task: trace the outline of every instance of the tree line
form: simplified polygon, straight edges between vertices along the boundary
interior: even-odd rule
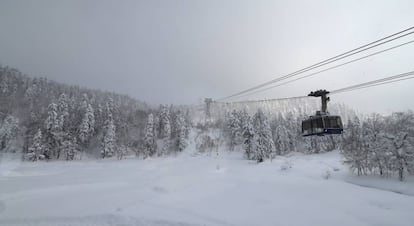
[[[147,156],[146,151],[149,118],[152,117],[154,122],[154,141],[158,144],[160,139],[164,139],[164,144],[159,144],[151,152],[152,156],[154,152],[166,154],[176,150],[182,150],[185,145],[184,141],[188,136],[188,129],[191,122],[189,115],[185,108],[172,106],[162,106],[158,109],[128,96],[108,92],[61,84],[44,78],[31,78],[12,68],[6,67],[0,67],[0,152],[8,152],[21,153],[24,159],[32,161],[39,160],[60,159],[70,160],[79,159],[85,155],[106,158],[116,156],[121,159],[128,152],[133,152],[137,155]],[[169,132],[164,131],[165,127],[169,127]],[[180,131],[185,127],[185,133]],[[157,132],[162,130],[163,134]]]
[[[244,110],[232,110],[227,113],[224,122],[213,124],[222,131],[225,142],[229,150],[242,150],[246,158],[260,162],[266,159],[271,159],[278,155],[285,155],[292,152],[317,153],[340,150],[345,158],[345,163],[349,164],[351,170],[358,175],[377,174],[382,176],[397,175],[402,181],[406,174],[414,174],[414,115],[412,111],[394,113],[388,116],[383,116],[376,114],[365,116],[361,119],[355,115],[349,118],[345,124],[345,132],[341,135],[335,135],[303,137],[301,130],[301,121],[307,117],[304,115],[288,113],[284,115],[280,113],[272,114],[265,114],[260,108],[252,117]]]
[[[355,112],[343,105],[335,105],[329,106],[335,113],[341,115],[345,122],[345,131],[343,135],[302,137],[301,132],[301,121],[318,109],[318,102],[303,102],[299,100],[263,103],[258,106],[237,105],[222,105],[213,107],[213,118],[204,121],[204,115],[193,106],[182,107],[162,105],[157,108],[124,95],[62,84],[42,78],[31,78],[12,68],[0,66],[0,153],[10,152],[21,153],[24,159],[31,161],[56,159],[65,160],[79,159],[86,155],[103,158],[116,157],[120,159],[131,153],[143,158],[166,155],[184,150],[187,146],[190,131],[194,118],[200,123],[195,127],[201,129],[202,136],[195,146],[200,151],[216,148],[224,143],[230,151],[242,151],[247,159],[254,160],[259,162],[292,152],[317,153],[335,150],[341,150],[346,162],[357,175],[378,174],[384,176],[397,174],[402,181],[406,174],[414,174],[414,116],[412,111],[396,113],[386,116],[375,114],[368,116],[358,117]],[[221,136],[216,139],[211,137],[206,128],[217,132]]]
[[[342,147],[346,162],[350,164],[351,168],[359,175],[374,174],[385,176],[397,174],[400,180],[403,180],[406,174],[414,174],[414,115],[412,111],[402,112],[394,113],[388,116],[382,116],[378,114],[374,114],[363,120],[356,118],[348,121],[345,135],[343,141]]]

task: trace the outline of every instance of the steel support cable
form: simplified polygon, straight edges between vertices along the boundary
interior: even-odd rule
[[[412,77],[403,78],[389,81],[376,84],[373,84],[369,85],[356,88],[352,89],[346,90],[339,92],[332,93],[333,95],[344,92],[348,92],[366,88],[378,86],[387,84],[391,83],[395,83],[395,82],[407,80],[414,79],[414,76],[410,76]]]
[[[252,95],[278,87],[297,81],[306,78],[337,68],[343,66],[371,57],[388,51],[404,46],[409,44],[414,43],[414,39],[410,41],[406,42],[389,48],[375,52],[371,54],[349,61],[345,62],[341,64],[330,67],[313,73],[291,80],[278,84],[273,86],[258,90],[254,92],[250,93],[240,96],[238,97],[244,97]]]
[[[237,101],[229,102],[225,102],[215,101],[212,103],[219,104],[229,105],[234,104],[240,104],[255,103],[264,102],[281,101],[285,100],[298,99],[309,98],[309,96],[298,96],[294,97],[278,98],[271,99],[255,100],[253,100]]]
[[[392,76],[387,77],[371,81],[358,84],[339,89],[330,92],[329,95],[345,92],[348,92],[360,89],[377,86],[396,82],[405,80],[414,79],[414,71],[410,71],[410,72],[403,73]],[[255,100],[251,100],[232,102],[214,102],[212,103],[225,104],[231,104],[236,103],[234,104],[243,103],[268,102],[273,101],[277,101],[293,99],[311,98],[308,96],[298,96],[294,97],[280,98],[275,99]]]
[[[405,80],[414,78],[414,77],[408,77],[414,75],[414,71],[410,71],[410,72],[400,74],[384,78],[380,79],[351,86],[335,90],[330,92],[330,94],[334,94],[339,93],[346,92],[359,89],[364,88],[381,85],[395,82]]]
[[[263,87],[276,82],[281,81],[286,79],[303,73],[323,66],[337,61],[351,56],[359,53],[387,43],[404,37],[410,35],[414,33],[414,31],[410,32],[388,40],[387,39],[413,29],[414,27],[412,27],[402,31],[388,36],[362,46],[346,52],[330,58],[322,61],[294,72],[267,82],[260,84],[249,89],[244,90],[235,94],[218,99],[220,101],[234,97]]]

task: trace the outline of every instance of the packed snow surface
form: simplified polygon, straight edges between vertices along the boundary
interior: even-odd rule
[[[377,226],[401,225],[412,226],[414,221],[414,185],[413,181],[401,182],[391,179],[355,177],[350,175],[338,152],[325,153],[327,154],[309,155],[295,154],[259,164],[243,159],[240,153],[224,153],[208,155],[192,155],[185,153],[174,157],[156,158],[143,160],[133,159],[120,161],[116,160],[90,160],[67,162],[29,162],[4,161],[0,162],[0,225],[123,225],[252,225],[313,225],[318,226],[331,225],[358,226],[373,225]]]

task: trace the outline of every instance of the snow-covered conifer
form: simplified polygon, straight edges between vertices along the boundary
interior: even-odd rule
[[[157,147],[155,139],[154,128],[154,119],[153,114],[149,114],[148,117],[148,119],[145,130],[144,145],[144,156],[145,158],[151,156],[155,154]]]
[[[10,115],[5,118],[3,122],[0,126],[0,151],[11,152],[15,152],[14,147],[12,146],[17,146],[12,144],[16,141],[19,131],[19,119],[15,117]]]
[[[158,138],[162,140],[158,143],[160,144],[159,155],[167,154],[170,150],[171,146],[171,127],[170,114],[169,110],[166,106],[162,106],[161,109],[159,116],[159,134]]]
[[[64,132],[67,128],[66,127],[68,123],[67,118],[68,120],[69,113],[68,98],[65,93],[62,93],[59,98],[57,108],[59,124],[59,126]]]
[[[83,145],[87,145],[91,136],[92,136],[94,132],[95,120],[94,115],[94,111],[91,105],[89,103],[84,114],[81,124],[79,128],[79,138]]]
[[[163,138],[167,138],[169,139],[171,135],[171,130],[170,115],[169,111],[167,107],[168,106],[162,106],[161,109],[159,116],[159,125],[160,123],[159,130],[159,134],[158,138],[162,139]]]
[[[31,146],[29,147],[28,152],[25,156],[25,159],[31,161],[36,161],[41,158],[43,158],[44,146],[43,147],[42,134],[41,129],[38,129],[37,133],[35,134],[33,138],[33,142]]]
[[[114,122],[112,117],[112,113],[109,112],[108,114],[108,118],[106,121],[104,136],[102,142],[102,148],[101,153],[103,158],[107,157],[111,157],[114,155],[116,146],[115,141],[116,134]]]
[[[76,141],[76,137],[72,137],[69,133],[65,138],[63,142],[62,143],[62,150],[65,155],[67,161],[68,160],[74,160],[77,150]]]
[[[55,103],[51,103],[48,108],[48,116],[45,122],[45,126],[47,131],[54,131],[58,129],[59,127],[59,123],[57,111],[57,106]]]
[[[246,111],[243,111],[242,116],[242,136],[243,138],[242,147],[245,153],[247,159],[254,159],[255,157],[254,153],[255,149],[254,129],[252,124],[252,120],[251,118]]]
[[[62,141],[63,135],[62,133],[63,129],[58,116],[58,107],[55,103],[51,103],[48,108],[48,116],[46,120],[45,121],[45,129],[46,127],[45,139],[47,143],[48,152],[45,152],[45,156],[46,158],[50,158],[54,157],[59,158],[60,154],[60,144]]]
[[[235,110],[233,110],[228,117],[227,122],[227,127],[229,139],[229,148],[232,152],[236,146],[242,143],[242,136],[241,117],[239,113]]]
[[[185,120],[180,114],[176,116],[176,121],[175,125],[177,126],[177,132],[176,147],[178,151],[182,151],[186,148],[188,144],[186,138],[187,130],[185,122]]]
[[[289,138],[290,139],[288,135],[287,130],[284,126],[280,125],[278,126],[277,126],[275,131],[274,134],[274,138],[275,146],[277,154],[282,155],[283,155],[289,152],[289,150],[291,147],[289,142]]]
[[[261,109],[259,109],[253,118],[253,124],[255,132],[255,159],[259,162],[260,162],[267,158],[273,158],[274,154],[275,154],[275,147],[274,143],[272,139],[272,134],[271,129],[269,125],[268,120],[266,116]]]

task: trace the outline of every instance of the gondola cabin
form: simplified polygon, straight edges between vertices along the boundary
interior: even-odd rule
[[[334,134],[343,134],[343,126],[342,121],[340,116],[334,116],[329,114],[327,110],[327,103],[330,99],[327,97],[328,91],[324,90],[317,90],[319,91],[312,92],[307,96],[321,97],[322,103],[321,107],[321,111],[317,111],[315,115],[310,117],[302,122],[302,136],[311,136],[315,135],[320,136]]]
[[[302,135],[305,136],[310,136],[315,135],[320,136],[332,134],[342,134],[343,132],[343,125],[340,116],[322,115],[314,115],[316,116],[311,116],[309,119],[302,121]]]

